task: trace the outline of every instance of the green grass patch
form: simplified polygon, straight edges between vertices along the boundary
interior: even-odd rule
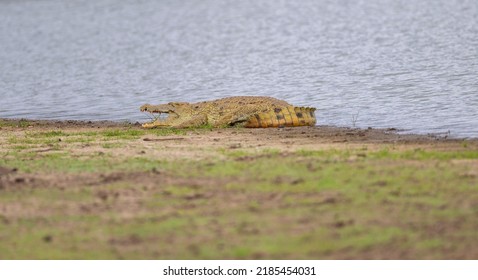
[[[135,139],[145,134],[145,130],[129,129],[125,129],[127,130],[121,129],[116,129],[114,130],[107,130],[103,132],[102,133],[103,136],[107,137],[111,137],[125,139],[131,139],[131,138]]]
[[[16,120],[0,119],[0,127],[16,127],[25,128],[31,125],[31,122],[27,120],[24,119]]]
[[[25,134],[29,137],[44,137],[48,138],[55,137],[69,136],[70,135],[66,133],[58,130],[58,131],[39,132],[29,133],[27,133]]]
[[[105,144],[101,144],[101,148],[102,147],[106,149],[117,148],[123,147],[126,145],[123,143],[103,143]]]
[[[425,150],[420,148],[411,150],[400,151],[392,149],[387,148],[377,151],[368,151],[361,149],[344,149],[340,150],[336,149],[316,150],[300,150],[296,152],[297,155],[331,160],[343,160],[348,159],[352,156],[355,156],[359,158],[398,160],[404,159],[413,160],[440,160],[463,159],[478,159],[478,151],[476,150],[441,151]]]
[[[29,173],[34,172],[89,172],[128,171],[150,170],[153,168],[162,168],[170,164],[159,161],[143,158],[118,158],[105,154],[101,154],[91,157],[73,157],[66,153],[58,152],[60,153],[51,153],[39,155],[35,153],[23,153],[21,158],[9,159],[0,159],[0,165],[19,169],[20,171]]]
[[[62,152],[33,152],[28,149],[39,143],[26,143],[11,137],[10,150],[0,158],[0,166],[15,167],[21,172],[30,172],[32,178],[37,174],[61,175],[65,173],[105,173],[161,170],[154,178],[129,178],[110,184],[101,182],[83,186],[81,182],[60,187],[39,185],[35,187],[3,180],[0,191],[0,259],[48,258],[181,259],[247,259],[251,258],[280,259],[387,258],[476,258],[477,199],[478,178],[474,171],[477,155],[473,150],[446,151],[417,149],[403,150],[387,147],[377,151],[365,148],[306,150],[285,153],[275,149],[254,150],[241,148],[215,150],[221,157],[206,160],[149,158],[148,153],[124,156],[95,151],[79,155]],[[55,139],[107,139],[94,148],[115,148],[127,143],[121,139],[136,139],[146,135],[165,135],[186,133],[192,130],[141,130],[130,128],[95,132],[94,134],[66,133],[57,130],[25,137],[54,147]],[[456,165],[451,159],[472,159]]]
[[[155,129],[145,130],[148,134],[152,134],[158,136],[181,135],[186,135],[188,131],[191,131],[191,129],[186,129],[168,128],[162,128],[160,129]]]

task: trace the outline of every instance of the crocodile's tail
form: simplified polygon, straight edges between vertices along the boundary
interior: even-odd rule
[[[289,106],[287,107],[275,108],[275,109],[265,112],[253,115],[246,122],[244,126],[248,128],[256,128],[279,127],[309,126],[314,126],[316,122],[315,112],[316,108],[306,107],[299,107]]]

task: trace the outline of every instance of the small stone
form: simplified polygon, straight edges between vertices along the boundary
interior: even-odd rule
[[[154,167],[155,168],[152,168],[151,172],[155,174],[161,174],[161,173],[158,169]]]
[[[44,242],[49,243],[53,241],[53,237],[50,235],[45,235],[42,239]]]
[[[235,149],[240,148],[243,146],[239,143],[235,143],[237,144],[233,144],[228,147],[231,149]]]

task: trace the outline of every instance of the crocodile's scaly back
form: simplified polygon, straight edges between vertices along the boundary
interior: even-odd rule
[[[265,112],[257,114],[252,115],[247,121],[244,126],[248,128],[256,128],[279,127],[284,127],[307,126],[314,126],[316,122],[315,113],[316,108],[306,107],[300,107],[288,106],[286,107],[278,108]]]

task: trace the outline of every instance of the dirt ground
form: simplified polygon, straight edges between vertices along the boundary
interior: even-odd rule
[[[284,259],[473,259],[478,257],[478,189],[478,141],[423,135],[400,134],[394,129],[358,129],[331,127],[307,127],[271,129],[211,128],[180,130],[144,130],[137,124],[107,122],[0,120],[0,259]]]

